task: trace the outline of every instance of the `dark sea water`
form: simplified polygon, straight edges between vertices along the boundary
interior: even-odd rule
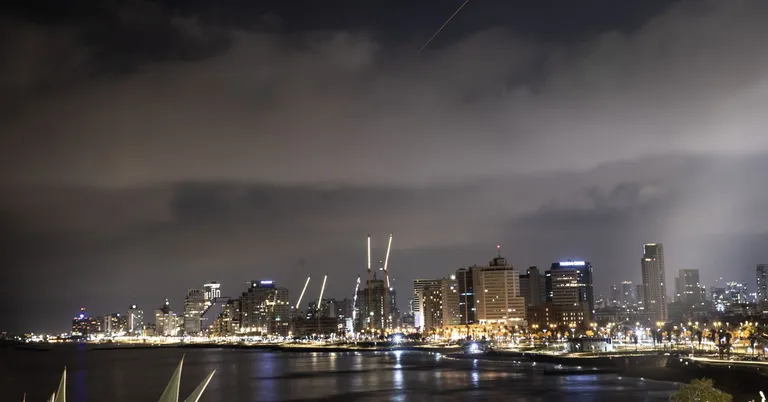
[[[63,366],[68,368],[68,401],[149,402],[157,401],[182,355],[186,354],[182,377],[181,400],[186,397],[211,369],[217,371],[200,402],[293,401],[545,401],[665,401],[676,388],[676,384],[630,378],[607,374],[556,376],[543,374],[546,367],[541,364],[488,362],[469,360],[452,360],[436,354],[417,352],[345,353],[288,353],[246,350],[188,349],[169,348],[101,351],[69,348],[45,352],[0,350],[0,401],[20,401],[25,390],[28,402],[43,401],[56,389]]]

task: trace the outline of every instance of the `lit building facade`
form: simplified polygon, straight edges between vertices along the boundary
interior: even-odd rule
[[[646,315],[651,322],[666,322],[668,318],[665,281],[666,277],[664,261],[664,251],[662,243],[646,243],[643,248],[643,257],[641,260],[641,265],[643,281],[643,288],[645,293],[644,302],[644,310]]]
[[[563,322],[571,323],[578,322],[590,322],[594,320],[594,313],[595,309],[593,279],[593,270],[590,262],[584,261],[564,261],[552,263],[550,270],[546,272],[547,301],[558,308]]]
[[[760,309],[765,312],[768,312],[768,264],[758,264],[756,270],[756,284],[757,288],[756,293],[757,303]]]
[[[499,256],[490,261],[489,265],[484,267],[473,267],[472,272],[475,291],[475,308],[476,318],[479,324],[507,324],[525,326],[526,322],[525,318],[526,312],[524,298],[519,296],[519,276],[517,271],[504,257]]]
[[[128,334],[133,335],[142,335],[143,331],[145,327],[144,318],[144,312],[140,309],[135,304],[130,306],[127,312],[127,316],[128,326],[127,330]]]
[[[241,332],[255,335],[268,336],[287,336],[290,331],[290,323],[291,311],[288,290],[283,287],[277,287],[272,280],[263,280],[261,281],[252,281],[250,288],[241,295]]]
[[[203,289],[204,291],[204,296],[205,300],[209,301],[213,301],[216,299],[221,297],[221,285],[214,281],[204,285]]]
[[[475,267],[457,269],[456,278],[458,286],[459,298],[459,323],[463,325],[472,325],[477,323],[476,317],[475,294],[474,287],[473,272]]]
[[[192,336],[196,336],[201,334],[201,318],[207,306],[208,301],[204,290],[200,289],[188,289],[184,304],[184,334]]]

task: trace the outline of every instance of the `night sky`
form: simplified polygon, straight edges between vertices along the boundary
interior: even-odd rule
[[[403,310],[415,277],[443,277],[463,266],[488,263],[499,243],[503,254],[520,269],[568,258],[592,261],[597,293],[608,294],[609,285],[625,280],[639,281],[643,241],[664,242],[668,287],[679,269],[697,269],[708,286],[719,276],[755,285],[755,264],[768,262],[768,8],[767,1],[472,0],[422,54],[417,50],[462,2],[386,0],[272,1],[121,1],[13,0],[0,8],[0,331],[66,331],[80,306],[97,315],[124,311],[135,302],[149,315],[168,298],[177,311],[186,290],[216,279],[226,295],[237,296],[251,279],[272,279],[288,287],[295,301],[307,275],[315,275],[308,291],[316,299],[323,273],[328,273],[327,297],[351,297],[357,275],[365,272],[365,234],[373,235],[374,257],[383,260],[388,233],[395,233],[390,265]]]

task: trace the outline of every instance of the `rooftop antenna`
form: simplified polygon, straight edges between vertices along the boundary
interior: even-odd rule
[[[297,303],[296,305],[296,309],[299,310],[301,302],[307,288],[308,284],[310,281],[311,276],[309,276],[306,281],[304,286]]]
[[[501,258],[500,249],[500,245],[497,245],[497,255],[500,259]]]

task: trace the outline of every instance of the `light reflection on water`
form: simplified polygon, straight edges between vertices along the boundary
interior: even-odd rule
[[[201,402],[287,401],[320,399],[343,402],[355,400],[374,401],[385,400],[408,401],[438,400],[445,401],[482,400],[573,401],[618,400],[623,402],[665,400],[676,387],[672,384],[626,378],[620,380],[614,375],[552,376],[544,374],[541,365],[534,367],[528,363],[510,364],[472,360],[437,359],[432,354],[402,351],[376,354],[344,353],[311,353],[297,354],[235,350],[170,349],[139,349],[104,351],[65,350],[40,353],[13,351],[0,351],[0,360],[9,364],[0,364],[0,389],[13,396],[28,391],[28,400],[44,400],[57,384],[61,368],[66,364],[72,375],[71,390],[73,400],[114,401],[157,400],[181,355],[186,353],[181,393],[184,398],[210,370],[217,369],[216,374]],[[14,367],[13,371],[4,371],[7,367]]]

